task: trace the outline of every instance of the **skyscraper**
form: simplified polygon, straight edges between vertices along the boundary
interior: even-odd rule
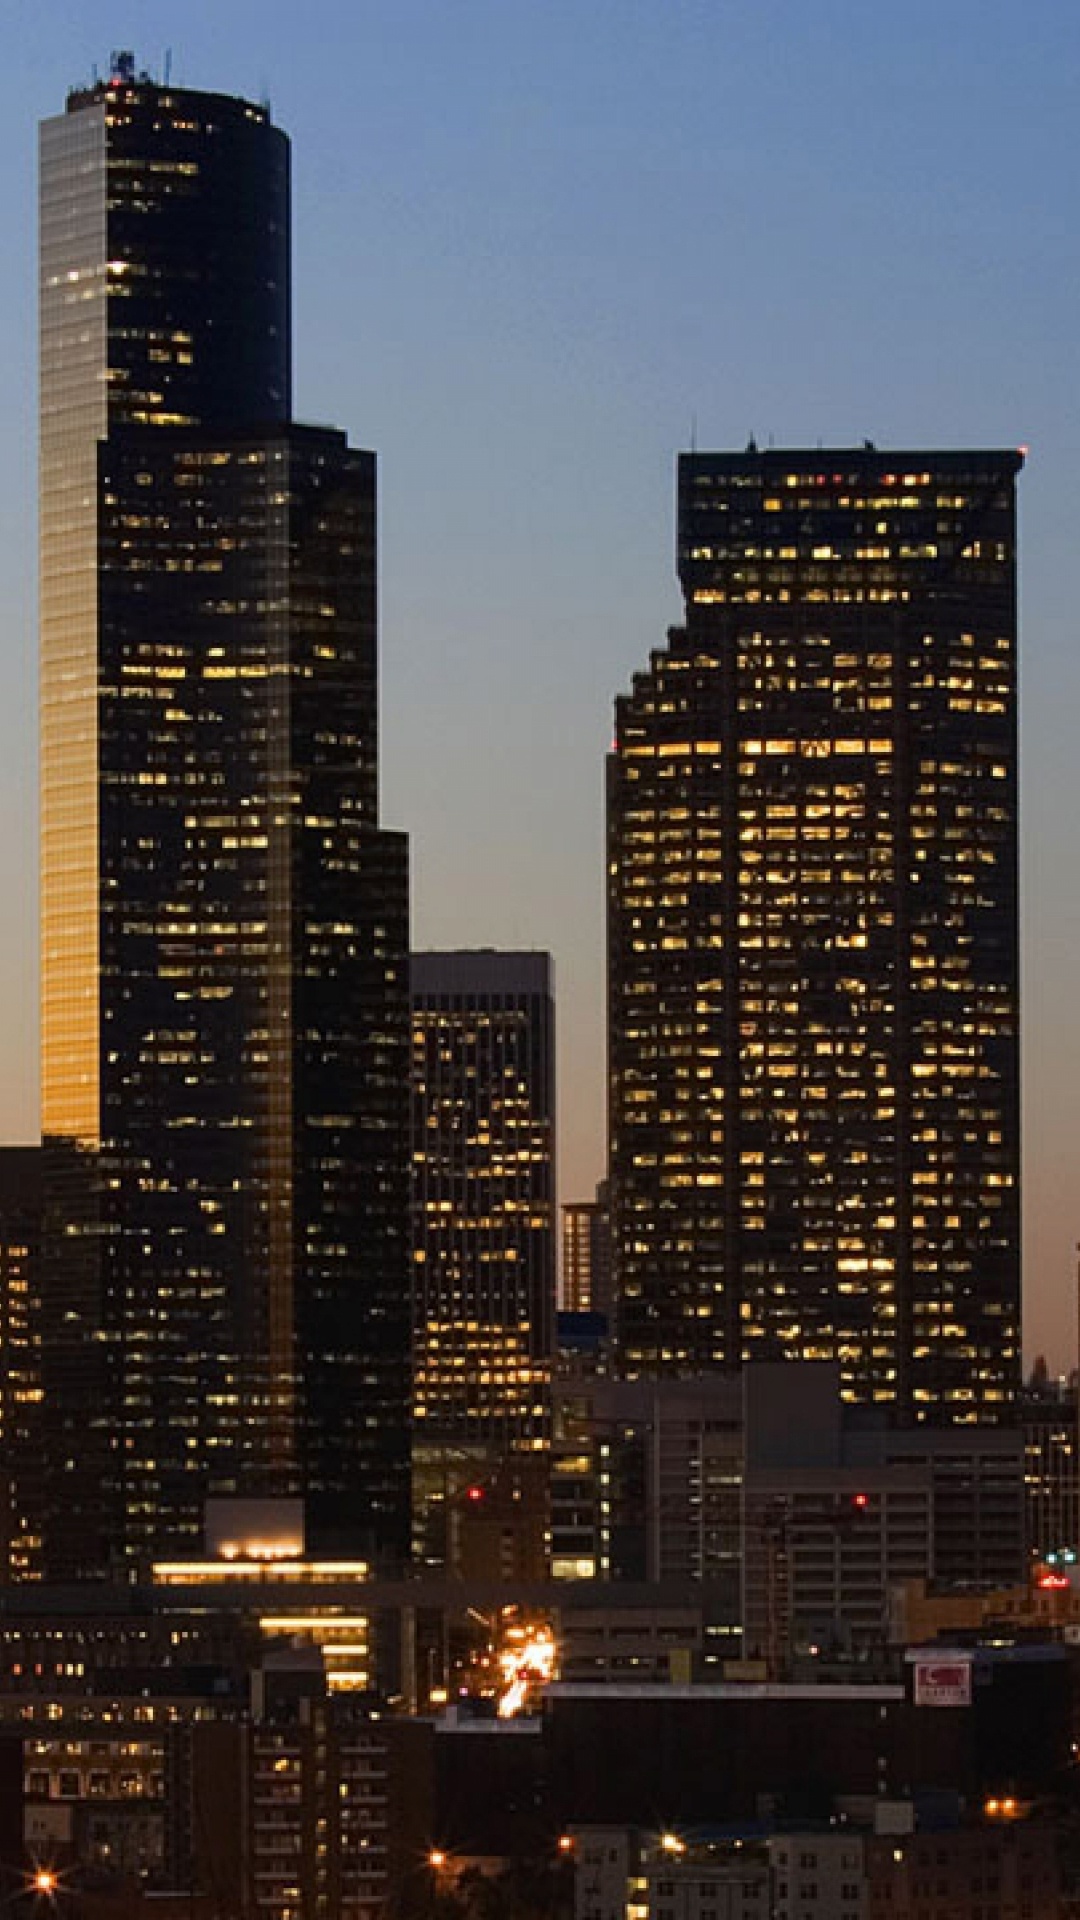
[[[0,1147],[0,1581],[7,1584],[41,1577],[41,1447],[42,1443],[41,1322],[42,1157],[39,1147]]]
[[[617,704],[615,749],[609,761],[609,1097],[614,1269],[620,1361],[624,1373],[687,1372],[756,1356],[837,1359],[847,1396],[890,1403],[915,1418],[995,1419],[1018,1386],[1020,1298],[1016,752],[1015,477],[1023,461],[1015,452],[757,451],[737,455],[694,453],[679,459],[678,564],[687,616]]]
[[[571,1314],[589,1313],[607,1316],[610,1312],[610,1222],[606,1181],[600,1181],[594,1200],[564,1203],[562,1207],[562,1267],[560,1309]]]
[[[436,1561],[446,1502],[460,1484],[512,1453],[536,1452],[547,1446],[555,1300],[554,1097],[554,1012],[550,958],[544,953],[480,951],[414,953],[411,964],[413,1049],[412,1104],[414,1538],[421,1553]]]
[[[46,1554],[52,1571],[79,1575],[191,1547],[208,1493],[304,1493],[314,1549],[403,1545],[407,1523],[407,849],[378,826],[377,776],[375,462],[335,432],[290,423],[289,145],[263,108],[224,96],[158,86],[120,55],[109,82],[70,94],[65,114],[43,124],[41,148],[41,533],[43,908],[43,1128],[69,1192],[77,1165],[93,1202],[77,1202],[80,1229],[46,1249],[46,1415],[52,1512]]]

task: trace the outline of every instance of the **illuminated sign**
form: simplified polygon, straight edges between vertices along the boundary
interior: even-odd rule
[[[971,1705],[971,1663],[967,1660],[945,1660],[921,1659],[914,1662],[914,1702],[916,1706],[965,1707]]]

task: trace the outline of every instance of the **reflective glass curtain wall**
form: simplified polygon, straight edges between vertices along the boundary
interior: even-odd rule
[[[402,1546],[407,1525],[407,868],[405,842],[377,827],[375,462],[334,433],[290,426],[289,144],[262,108],[223,96],[162,88],[123,69],[42,127],[41,234],[44,1122],[61,1213],[75,1225],[48,1248],[47,1426],[53,1513],[46,1560],[54,1574],[85,1574],[197,1546],[207,1493],[306,1493],[313,1547]]]

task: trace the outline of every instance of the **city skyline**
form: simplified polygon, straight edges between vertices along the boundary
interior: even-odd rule
[[[585,1197],[601,1171],[601,765],[614,699],[678,606],[670,557],[671,455],[696,426],[701,444],[740,446],[751,427],[765,440],[970,445],[1032,441],[1024,514],[1025,905],[1029,1122],[1026,1159],[1028,1345],[1068,1358],[1073,1320],[1071,1191],[1079,1075],[1067,977],[1079,892],[1068,826],[1072,665],[1063,658],[1074,565],[1068,544],[1076,328],[1067,345],[1075,280],[1062,273],[1064,81],[1077,32],[1037,10],[1020,31],[963,5],[945,26],[918,7],[902,31],[857,21],[852,8],[823,8],[818,32],[792,20],[779,55],[768,41],[784,11],[714,23],[702,7],[635,11],[616,47],[610,10],[588,24],[526,7],[515,29],[474,6],[440,29],[433,9],[413,9],[429,30],[420,66],[417,152],[383,167],[414,41],[370,9],[359,32],[336,7],[323,12],[347,58],[320,60],[273,11],[253,53],[254,9],[238,6],[227,33],[186,24],[173,75],[186,84],[269,92],[297,144],[301,190],[297,276],[301,415],[337,418],[384,455],[384,817],[415,837],[414,945],[552,945],[560,984],[564,1160],[561,1199]],[[20,497],[2,552],[8,595],[3,881],[20,906],[5,939],[4,1136],[34,1134],[32,897],[33,657],[24,528],[33,507]],[[5,128],[11,193],[26,193],[33,120],[118,43],[151,60],[144,9],[60,10],[49,49],[16,40]],[[22,329],[12,335],[0,405],[18,420],[32,318],[29,275]],[[579,215],[551,213],[552,197],[573,174],[583,183]],[[379,270],[355,277],[335,260],[344,234]],[[796,205],[785,204],[779,176],[805,158]],[[846,30],[842,81],[830,71],[829,31]],[[511,884],[523,834],[530,848],[528,893]],[[435,111],[435,70],[453,75],[458,95]],[[704,238],[697,263],[684,253],[691,218]],[[333,298],[319,300],[319,265],[337,273]],[[752,142],[757,121],[770,127],[771,161]],[[717,301],[721,272],[740,292]],[[781,304],[786,272],[801,302]]]

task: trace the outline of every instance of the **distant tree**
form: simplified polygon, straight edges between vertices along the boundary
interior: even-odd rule
[[[476,1869],[467,1869],[456,1876],[451,1885],[430,1881],[425,1894],[409,1908],[421,1920],[573,1920],[573,1865],[562,1860],[519,1859],[497,1874],[488,1874]]]

